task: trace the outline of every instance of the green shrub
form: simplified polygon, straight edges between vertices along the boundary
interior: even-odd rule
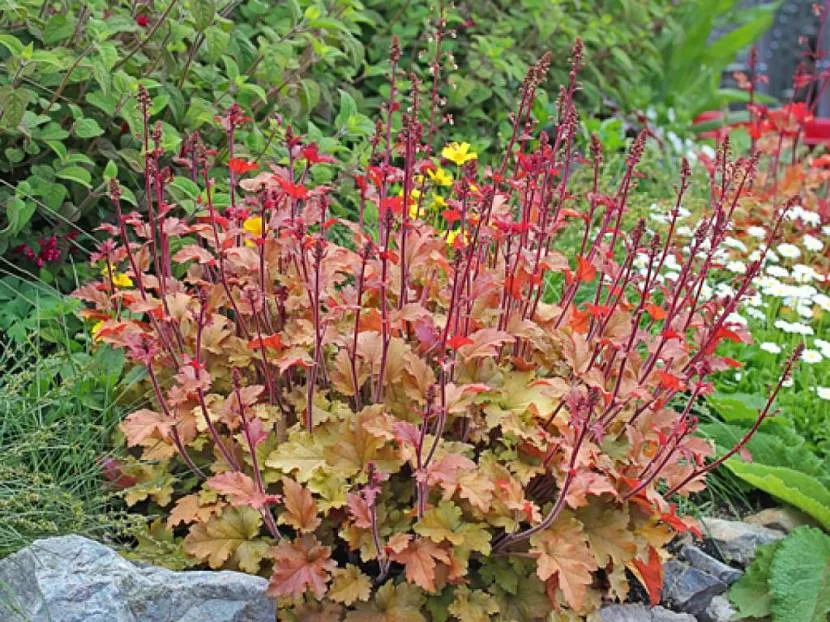
[[[137,3],[123,1],[73,0],[59,4],[42,0],[20,0],[7,3],[0,18],[0,172],[0,201],[6,212],[0,220],[0,255],[16,250],[28,256],[41,271],[40,277],[51,282],[50,264],[59,265],[75,242],[70,234],[78,226],[92,229],[108,211],[101,200],[109,178],[118,177],[126,187],[142,188],[142,119],[134,100],[140,83],[153,94],[153,115],[164,129],[164,148],[180,148],[185,131],[215,132],[213,118],[235,101],[261,118],[280,112],[301,123],[315,107],[332,120],[339,103],[338,85],[353,76],[363,57],[363,46],[354,35],[363,16],[357,0],[299,0],[275,4],[258,0],[217,4],[213,0]],[[269,140],[266,128],[237,137],[251,154],[266,150]],[[141,198],[126,192],[124,199],[136,207]]]

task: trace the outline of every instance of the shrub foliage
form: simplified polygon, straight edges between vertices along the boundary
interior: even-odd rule
[[[706,463],[712,447],[694,435],[693,403],[712,389],[707,377],[736,363],[717,354],[719,341],[750,339],[730,318],[761,263],[748,267],[731,298],[706,299],[700,291],[737,204],[754,175],[755,159],[732,160],[724,147],[712,172],[710,205],[688,249],[676,244],[672,224],[664,237],[625,217],[647,134],[634,140],[619,185],[574,195],[568,189],[575,168],[584,167],[600,180],[603,147],[595,140],[587,160],[573,148],[579,122],[574,100],[582,48],[578,43],[553,134],[537,132],[529,110],[551,60],[544,56],[525,77],[507,148],[495,165],[483,167],[467,143],[450,143],[435,154],[429,144],[432,102],[419,100],[417,81],[408,100],[392,89],[364,166],[315,183],[315,170],[336,167],[315,142],[285,128],[282,157],[275,162],[253,161],[234,137],[249,120],[236,104],[220,120],[228,143],[218,152],[195,138],[168,163],[162,126],[144,129],[146,212],[124,212],[119,185],[110,185],[117,221],[101,227],[112,235],[92,257],[102,278],[78,288],[98,340],[124,350],[129,360],[146,368],[153,403],[129,415],[120,427],[132,452],[119,466],[129,502],[150,502],[168,510],[167,524],[194,563],[269,574],[271,592],[294,616],[313,615],[349,620],[436,619],[484,620],[497,611],[506,619],[541,620],[555,607],[565,616],[585,614],[606,598],[625,599],[631,574],[659,599],[662,548],[677,532],[697,529],[667,499],[702,489],[706,472],[740,450],[768,413],[780,383],[746,435],[716,461]],[[192,213],[179,209],[169,191],[175,165],[201,187]],[[669,253],[684,266],[673,282],[656,278]],[[561,253],[556,241],[568,230],[578,237],[572,257]],[[355,200],[358,223],[334,216],[339,205]],[[676,219],[690,173],[684,164],[672,217]],[[215,182],[227,176],[229,194],[217,208]],[[143,90],[139,104],[146,124],[153,103]],[[374,206],[378,223],[363,218]]]

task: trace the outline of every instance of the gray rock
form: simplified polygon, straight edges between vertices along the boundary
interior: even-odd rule
[[[713,541],[725,561],[737,563],[742,566],[748,565],[754,557],[758,546],[783,538],[785,534],[780,531],[749,523],[711,518],[705,518],[703,522],[703,535]]]
[[[10,622],[275,622],[275,603],[264,594],[268,582],[262,578],[235,572],[176,572],[152,566],[139,567],[104,545],[79,536],[66,536],[40,540],[0,562],[0,620]]]
[[[709,605],[699,618],[703,622],[730,622],[737,612],[729,601],[726,595],[719,595],[714,597]]]
[[[709,555],[694,545],[686,545],[681,552],[682,557],[692,566],[704,572],[716,577],[728,585],[732,585],[735,582],[743,575],[742,571],[734,568],[724,563]]]
[[[671,560],[664,565],[663,601],[675,609],[695,615],[702,613],[710,603],[713,597],[726,591],[728,585],[716,577],[678,560]]]
[[[696,622],[696,618],[690,614],[673,612],[660,606],[649,608],[642,604],[617,604],[608,606],[602,608],[599,613],[599,620],[602,622]]]

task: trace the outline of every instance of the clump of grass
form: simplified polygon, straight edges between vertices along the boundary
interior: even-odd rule
[[[120,384],[123,379],[121,357],[106,348],[92,353],[51,346],[46,354],[34,335],[31,340],[23,342],[0,338],[0,487],[0,557],[10,554],[37,538],[72,533],[113,541],[127,534],[136,521],[122,510],[114,491],[107,490],[105,478],[99,465],[102,457],[109,451],[111,430],[119,419]]]

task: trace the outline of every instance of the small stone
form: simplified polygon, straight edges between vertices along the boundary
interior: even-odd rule
[[[769,508],[744,518],[745,522],[781,531],[788,533],[800,525],[816,525],[816,521],[806,514],[794,508],[781,507],[779,508]]]
[[[714,597],[707,608],[699,618],[700,622],[730,622],[737,613],[737,612],[729,601],[727,595],[719,595]]]
[[[664,601],[675,609],[695,615],[702,613],[709,604],[714,596],[724,593],[728,586],[718,578],[678,560],[671,560],[664,565],[663,597]]]
[[[602,608],[599,613],[599,618],[601,622],[696,622],[695,617],[689,614],[683,613],[677,613],[660,606],[649,608],[642,604],[628,603],[630,604],[620,604],[610,605]]]
[[[734,562],[744,567],[748,565],[754,558],[757,547],[783,538],[785,534],[780,531],[761,526],[740,521],[734,521],[712,518],[702,519],[704,537],[708,538],[716,545],[721,556],[726,562]]]
[[[176,572],[152,566],[137,566],[104,545],[79,536],[64,536],[39,540],[22,550],[0,561],[0,620],[24,620],[35,622],[275,622],[275,602],[266,596],[267,579],[237,572],[188,571]]]
[[[743,575],[742,571],[734,568],[724,563],[709,555],[694,545],[686,545],[682,550],[681,555],[690,565],[719,579],[728,585],[732,585]]]

